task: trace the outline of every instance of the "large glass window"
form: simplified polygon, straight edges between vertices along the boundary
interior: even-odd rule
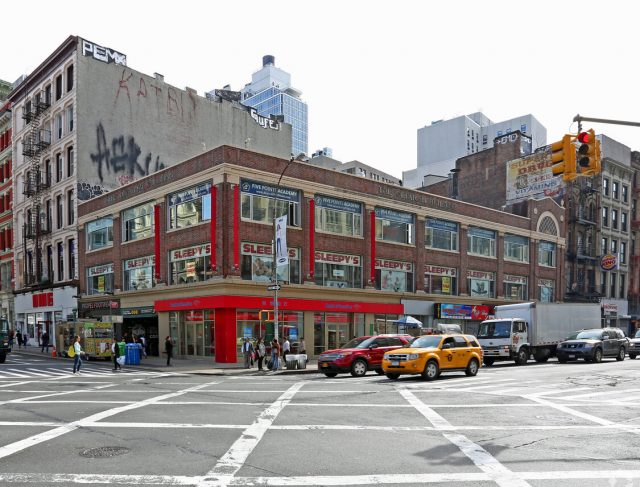
[[[131,241],[152,236],[154,228],[154,207],[152,203],[148,203],[130,209],[124,210],[122,214],[122,227],[123,241]]]
[[[473,297],[478,297],[491,298],[495,297],[495,273],[492,272],[467,270],[467,279],[469,295]]]
[[[522,300],[528,299],[527,277],[504,274],[503,281],[504,288],[503,289],[505,299]]]
[[[110,216],[90,222],[88,222],[86,227],[87,239],[87,247],[89,251],[100,249],[109,246],[113,245],[113,220]]]
[[[275,217],[279,217],[288,214],[287,225],[296,227],[300,226],[299,210],[300,192],[297,190],[273,186],[251,181],[241,180],[241,216],[243,220],[272,224]]]
[[[550,242],[540,241],[538,244],[538,264],[541,265],[551,267],[555,267],[556,263],[556,244]]]
[[[181,228],[197,224],[203,221],[211,220],[211,195],[210,193],[211,183],[206,183],[178,192],[169,195],[169,207],[170,229]]]
[[[318,355],[326,350],[333,350],[341,347],[347,343],[352,335],[352,314],[344,313],[328,313],[316,312],[314,315],[314,326],[313,349],[314,355]],[[307,348],[309,346],[307,341]]]
[[[271,245],[246,242],[242,242],[241,249],[242,258],[241,263],[241,275],[242,279],[264,282],[271,282],[273,279],[273,257]],[[301,283],[300,260],[300,253],[298,248],[289,248],[289,264],[284,266],[278,266],[278,281],[299,284]]]
[[[475,227],[468,227],[468,248],[469,254],[491,257],[496,257],[496,232]]]
[[[428,248],[454,251],[458,251],[458,245],[459,225],[453,222],[442,220],[427,218],[425,224],[425,247]]]
[[[529,262],[529,239],[526,237],[511,235],[504,235],[504,258],[510,260],[521,262]]]
[[[211,244],[203,244],[174,250],[170,252],[170,284],[180,284],[204,281],[210,273],[210,266]]]
[[[457,295],[457,269],[432,265],[424,265],[424,289],[425,293],[430,294]]]
[[[405,262],[380,259],[375,259],[376,289],[385,291],[402,292],[413,292],[413,264],[409,262]]]
[[[114,274],[113,263],[87,268],[87,290],[88,294],[101,294],[115,291],[114,290]]]
[[[147,256],[133,259],[125,260],[123,265],[124,269],[124,290],[136,290],[152,288],[153,286],[153,278],[155,263],[155,256]]]
[[[376,219],[375,224],[376,236],[376,240],[398,243],[409,244],[414,244],[414,216],[413,214],[382,208],[375,208]]]
[[[315,280],[316,284],[329,287],[348,288],[362,288],[362,270],[361,257],[357,255],[350,255],[319,251],[315,253]]]
[[[538,284],[538,298],[540,302],[553,302],[555,299],[554,293],[555,285],[555,281],[551,280],[543,279],[539,279]]]
[[[315,226],[316,230],[330,232],[342,235],[351,236],[362,236],[362,205],[358,203],[325,196],[315,196]]]

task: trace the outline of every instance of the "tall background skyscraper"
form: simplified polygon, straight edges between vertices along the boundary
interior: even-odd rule
[[[282,121],[292,126],[292,152],[295,156],[301,153],[308,154],[308,108],[306,103],[301,100],[301,91],[291,86],[291,75],[275,66],[275,57],[271,55],[264,55],[263,60],[263,67],[252,75],[252,81],[244,86],[241,91],[242,103],[247,106],[254,107],[260,115],[267,117],[272,116],[281,116]]]

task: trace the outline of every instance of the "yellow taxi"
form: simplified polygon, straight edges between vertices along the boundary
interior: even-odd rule
[[[474,336],[461,334],[443,334],[422,336],[413,341],[410,347],[393,350],[384,354],[382,362],[382,370],[389,379],[397,380],[402,374],[419,374],[427,381],[436,379],[442,371],[464,371],[467,376],[475,376],[478,372],[483,359],[483,352],[478,342]]]

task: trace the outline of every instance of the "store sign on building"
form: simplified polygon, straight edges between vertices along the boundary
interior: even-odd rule
[[[490,314],[492,310],[490,306],[482,305],[447,304],[435,304],[435,318],[444,319],[448,318],[451,319],[460,319],[478,321],[485,320]]]
[[[375,268],[384,270],[385,269],[396,270],[406,272],[412,272],[413,268],[413,264],[409,262],[404,262],[391,260],[379,259],[375,259]]]
[[[147,317],[155,314],[155,309],[152,305],[151,307],[139,307],[123,308],[121,314],[125,317]]]
[[[333,210],[348,212],[352,213],[361,214],[362,212],[362,204],[360,203],[330,197],[326,196],[322,196],[316,195],[314,199],[316,207],[327,208]]]
[[[82,302],[78,305],[81,311],[101,310],[118,309],[120,308],[120,304],[119,300],[105,300],[101,301]]]
[[[614,303],[609,303],[604,302],[602,305],[603,312],[606,314],[617,314],[618,310],[618,305]]]
[[[255,108],[250,108],[250,115],[253,120],[259,125],[263,128],[268,129],[276,130],[280,130],[280,125],[277,121],[270,118],[259,115]]]
[[[564,186],[562,179],[562,175],[554,176],[552,170],[551,150],[547,149],[522,158],[507,162],[506,179],[507,196],[506,199],[508,204],[512,204],[518,202],[531,198],[538,199],[546,197],[556,197],[562,194]]]
[[[601,257],[600,262],[600,266],[602,270],[606,271],[617,270],[619,267],[618,262],[619,264],[618,254],[614,254],[610,253],[611,254],[606,254]]]
[[[211,247],[210,243],[206,243],[208,244],[198,245],[172,251],[171,257],[172,261],[176,261],[190,259],[196,257],[210,256],[211,252]]]
[[[32,297],[32,304],[34,308],[43,307],[50,307],[54,305],[53,292],[45,292],[47,293],[33,294]]]
[[[137,268],[144,267],[149,267],[155,265],[155,256],[146,256],[148,257],[143,257],[135,259],[127,260],[124,265],[125,271]]]
[[[110,48],[104,47],[89,41],[82,39],[82,51],[84,56],[89,56],[99,61],[107,63],[114,63],[119,65],[126,66],[126,55],[114,50]]]
[[[257,182],[245,180],[241,180],[241,189],[243,193],[254,194],[259,196],[263,196],[271,198],[275,198],[292,202],[299,202],[299,191],[297,190],[273,186]]]
[[[315,261],[318,262],[333,264],[338,264],[354,266],[360,266],[361,257],[357,255],[339,254],[319,251],[315,253]]]

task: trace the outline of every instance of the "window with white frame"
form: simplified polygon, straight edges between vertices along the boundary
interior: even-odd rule
[[[362,236],[362,205],[358,203],[326,196],[315,195],[315,229],[321,231],[329,232],[347,236]]]
[[[180,284],[203,281],[207,279],[207,275],[210,275],[210,264],[211,246],[208,242],[207,244],[196,245],[185,248],[172,250],[169,255],[170,265],[170,275],[169,273],[170,284]]]
[[[87,290],[88,294],[99,294],[110,293],[114,291],[114,268],[112,263],[106,264],[87,268]]]
[[[437,219],[427,218],[425,222],[425,247],[427,248],[443,250],[458,251],[459,227],[458,223]]]
[[[495,297],[495,273],[483,271],[467,270],[467,281],[469,296],[476,297],[491,298]]]
[[[124,290],[138,290],[153,288],[153,279],[155,263],[155,256],[146,256],[123,261],[124,279]]]
[[[62,112],[60,112],[55,115],[55,126],[56,140],[60,140],[62,138],[63,134],[63,117]]]
[[[142,205],[124,210],[122,214],[122,229],[123,241],[127,242],[149,237],[153,236],[154,226],[154,207],[153,203],[147,203]]]
[[[211,183],[205,183],[169,195],[169,209],[170,227],[171,229],[188,227],[211,219]]]
[[[476,227],[469,227],[467,232],[468,238],[468,250],[469,254],[488,257],[496,257],[496,232]]]
[[[527,285],[528,281],[527,277],[514,275],[504,274],[503,277],[503,291],[505,299],[522,300],[528,299],[528,287]]]
[[[88,222],[86,226],[87,242],[87,248],[89,251],[96,250],[113,245],[113,217],[106,217],[94,221]]]
[[[287,222],[287,226],[300,227],[300,193],[298,190],[274,186],[258,182],[246,180],[241,180],[241,219],[257,222],[273,224],[274,218],[286,215],[288,216]]]
[[[556,244],[551,242],[541,241],[538,244],[538,264],[544,266],[551,267],[555,267],[556,263]]]
[[[541,302],[553,302],[555,299],[555,291],[554,293],[555,285],[555,280],[539,279],[538,282],[538,300]]]
[[[376,240],[396,243],[409,244],[414,244],[415,223],[414,214],[383,208],[375,208],[375,220]]]
[[[66,110],[67,126],[67,130],[70,134],[74,129],[74,128],[73,105],[69,105]]]
[[[506,234],[504,237],[504,258],[510,260],[521,262],[529,262],[529,239],[526,237]]]

